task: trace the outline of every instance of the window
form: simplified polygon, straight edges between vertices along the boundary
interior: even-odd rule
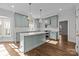
[[[0,35],[10,35],[10,21],[7,19],[0,19]]]

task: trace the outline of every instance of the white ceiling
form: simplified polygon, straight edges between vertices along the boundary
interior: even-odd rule
[[[59,9],[62,8],[62,10],[65,10],[70,8],[75,5],[79,6],[79,4],[67,3],[32,3],[32,8],[31,6],[32,12],[33,17],[38,18],[40,17],[40,7],[42,10],[42,17],[45,17],[52,14],[53,15],[57,14],[59,11],[60,13]],[[29,10],[28,12],[29,8],[29,7],[28,3],[0,3],[0,8],[6,9],[12,11],[17,11],[15,12],[21,13],[25,15],[28,15]],[[13,8],[11,8],[11,4],[12,5],[16,6]]]

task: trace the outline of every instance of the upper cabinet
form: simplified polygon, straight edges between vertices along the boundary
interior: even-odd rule
[[[56,14],[55,16],[51,16],[51,27],[56,28],[58,27],[58,16]]]
[[[51,18],[49,17],[45,19],[45,24],[50,25],[51,23]]]
[[[58,27],[58,15],[54,15],[56,16],[52,16],[45,18],[46,22],[46,23],[49,27],[56,28]]]
[[[24,15],[16,13],[14,15],[15,23],[15,27],[28,27],[29,25],[28,18],[27,20],[28,17]]]
[[[35,19],[35,25],[37,28],[41,28],[40,27],[39,19]]]

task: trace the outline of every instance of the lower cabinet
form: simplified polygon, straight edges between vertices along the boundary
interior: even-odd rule
[[[34,35],[33,33],[33,35],[29,35],[29,32],[28,35],[20,35],[20,49],[19,50],[24,53],[29,51],[39,46],[40,46],[40,45],[45,43],[45,33],[43,34],[38,34]]]
[[[58,32],[50,32],[50,39],[54,39],[57,40],[58,36]]]

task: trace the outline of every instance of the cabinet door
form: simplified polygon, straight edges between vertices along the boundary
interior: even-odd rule
[[[50,37],[51,39],[55,39],[56,41],[56,32],[50,32]]]

